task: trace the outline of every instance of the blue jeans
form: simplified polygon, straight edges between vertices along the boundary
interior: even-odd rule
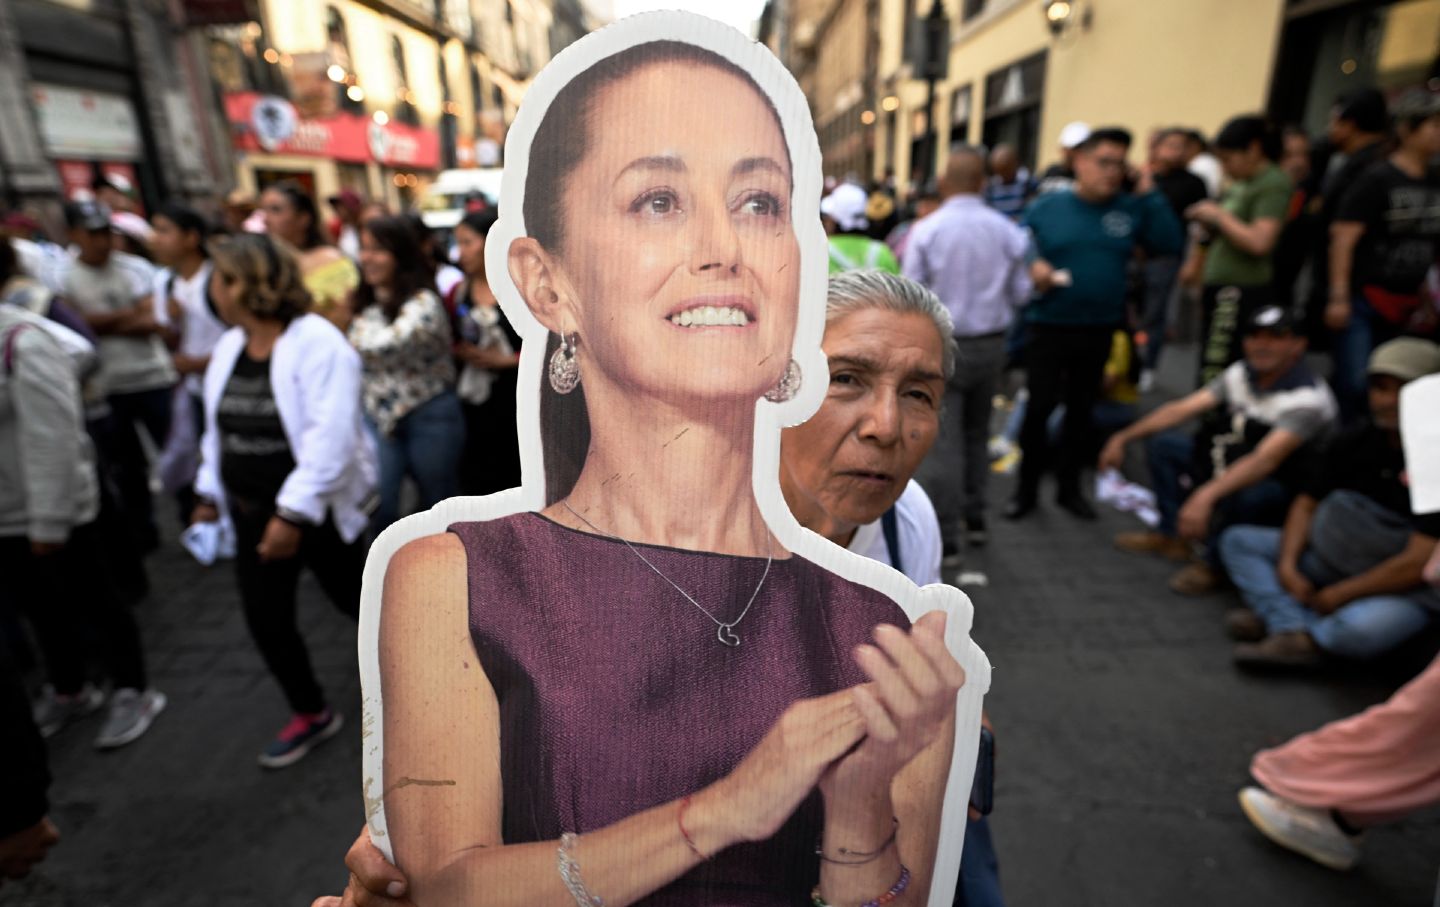
[[[967,821],[960,876],[954,903],[958,907],[1005,907],[998,876],[998,861],[988,825],[987,817]]]
[[[1178,513],[1185,500],[1197,485],[1193,478],[1195,441],[1193,437],[1177,432],[1165,432],[1151,438],[1147,444],[1147,459],[1160,515],[1159,532],[1172,537],[1177,534]],[[1224,499],[1216,506],[1209,537],[1213,539],[1227,526],[1243,523],[1276,526],[1283,522],[1293,495],[1279,480],[1268,478],[1256,484],[1238,491]],[[1209,557],[1213,565],[1216,560],[1212,545]]]
[[[1342,425],[1364,415],[1368,409],[1367,386],[1368,378],[1367,373],[1369,357],[1376,347],[1403,334],[1403,329],[1387,321],[1375,312],[1363,294],[1357,292],[1352,299],[1351,316],[1346,328],[1335,336],[1332,347],[1332,373],[1330,381],[1339,405]]]
[[[459,465],[465,439],[465,424],[459,401],[453,391],[447,390],[414,409],[400,420],[392,436],[386,437],[378,433],[372,421],[370,426],[378,441],[380,474],[379,505],[374,518],[374,531],[378,533],[400,518],[400,490],[407,474],[415,480],[419,493],[419,509],[423,511],[457,493]]]
[[[1224,531],[1218,546],[1225,566],[1247,604],[1261,617],[1270,633],[1308,631],[1318,646],[1326,651],[1349,658],[1367,659],[1379,656],[1425,629],[1437,616],[1417,595],[1395,594],[1369,596],[1352,601],[1330,615],[1319,615],[1291,596],[1280,583],[1276,567],[1280,552],[1281,529],[1237,524]],[[1309,550],[1300,556],[1299,570],[1319,588],[1341,579]]]

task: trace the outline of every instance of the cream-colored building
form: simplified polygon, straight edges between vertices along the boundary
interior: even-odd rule
[[[237,187],[250,194],[279,179],[295,179],[321,199],[348,188],[397,210],[411,206],[438,171],[459,166],[498,166],[506,132],[528,84],[551,55],[554,4],[548,0],[387,0],[381,4],[354,0],[260,0],[260,20],[211,28],[211,69],[223,95],[235,145]]]
[[[1056,159],[1059,131],[1071,121],[1127,127],[1140,145],[1155,128],[1186,124],[1212,135],[1229,116],[1260,110],[1320,132],[1334,96],[1348,88],[1375,85],[1391,95],[1435,77],[1440,41],[1440,0],[1347,2],[1343,0],[943,0],[951,25],[948,76],[936,86],[937,164],[956,141],[990,145],[1003,141],[1017,145],[1027,162],[1042,168]],[[903,52],[908,24],[930,12],[929,0],[880,0],[880,51],[877,78],[874,177],[893,169],[898,185],[908,185],[920,164],[927,84],[915,78]],[[1052,31],[1049,12],[1061,20]]]

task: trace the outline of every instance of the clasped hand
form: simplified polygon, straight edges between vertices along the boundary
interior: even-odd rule
[[[922,616],[908,632],[886,624],[876,628],[874,645],[859,645],[852,655],[870,682],[828,695],[802,700],[790,705],[762,739],[730,774],[696,795],[715,800],[733,842],[766,840],[774,835],[818,784],[827,801],[827,810],[851,797],[867,798],[886,785],[946,728],[966,674],[944,643],[946,614],[936,611]],[[352,876],[343,897],[317,898],[311,907],[405,907],[406,878],[374,848],[364,829],[345,859]]]
[[[818,783],[828,799],[864,794],[890,782],[895,774],[935,739],[954,709],[955,696],[965,681],[964,670],[947,650],[943,639],[946,615],[933,611],[917,621],[909,633],[887,624],[875,628],[875,645],[858,646],[852,656],[871,682],[825,696],[800,701],[788,707],[776,724],[731,774],[717,784],[719,799],[727,805],[737,839],[755,841],[771,838]]]

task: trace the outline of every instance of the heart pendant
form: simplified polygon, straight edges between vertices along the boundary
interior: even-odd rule
[[[719,624],[717,631],[717,637],[721,643],[729,647],[738,647],[741,641],[740,637],[735,633],[730,625],[726,624]]]

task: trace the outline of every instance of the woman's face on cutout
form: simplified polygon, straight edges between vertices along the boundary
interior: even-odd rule
[[[592,145],[566,183],[563,247],[558,258],[576,298],[572,312],[580,339],[581,380],[593,382],[599,373],[633,391],[707,398],[743,396],[753,401],[778,381],[790,357],[798,310],[799,248],[789,211],[792,177],[784,137],[766,101],[749,84],[712,66],[667,63],[648,66],[601,91],[591,105]]]

